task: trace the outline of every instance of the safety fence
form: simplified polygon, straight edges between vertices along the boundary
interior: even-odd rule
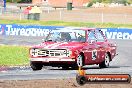
[[[11,36],[9,35],[14,36],[32,36],[37,37],[42,36],[46,36],[49,32],[49,31],[57,28],[61,29],[60,28],[65,30],[68,29],[66,30],[73,28],[73,29],[77,27],[72,27],[56,26],[46,26],[30,25],[25,25],[9,24],[0,24],[0,35]],[[132,29],[128,28],[98,28],[96,29],[101,29],[105,35],[106,35],[108,39],[124,39],[131,40],[132,38]]]
[[[132,22],[132,14],[130,13],[122,13],[124,14],[118,13],[119,14],[105,13],[102,12],[98,13],[90,13],[83,10],[78,10],[68,11],[64,9],[65,10],[59,9],[61,10],[53,10],[53,8],[43,7],[44,8],[40,8],[42,9],[42,13],[40,13],[40,15],[39,20],[48,21],[63,21],[78,22],[93,22],[108,23],[116,23],[127,24],[131,24]],[[5,8],[0,8],[0,19],[6,19],[23,20],[28,19],[28,14],[25,14],[24,11],[25,8],[22,9],[13,7],[11,8],[7,8],[5,12],[4,9]]]

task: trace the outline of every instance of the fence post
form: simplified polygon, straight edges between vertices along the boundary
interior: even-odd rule
[[[20,12],[20,20],[22,20],[22,16]]]
[[[102,11],[101,16],[101,22],[104,23],[104,15]]]
[[[0,15],[2,15],[2,8],[0,6]]]
[[[126,24],[127,14],[125,12],[124,17],[124,24]]]
[[[22,7],[20,7],[20,20],[22,20]]]
[[[60,17],[59,15],[61,21],[62,19],[62,13],[61,9],[59,13]]]
[[[49,6],[47,10],[48,12],[49,14],[50,12]]]

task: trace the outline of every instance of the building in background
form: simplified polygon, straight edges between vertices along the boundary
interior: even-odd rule
[[[46,3],[51,6],[64,6],[62,7],[67,6],[67,2],[72,2],[74,7],[81,7],[88,3],[90,0],[32,0],[32,3],[35,4],[41,4]]]

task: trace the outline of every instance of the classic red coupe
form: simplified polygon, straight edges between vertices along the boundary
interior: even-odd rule
[[[79,66],[90,65],[95,64],[99,64],[100,69],[101,68],[104,68],[109,67],[109,64],[116,55],[116,44],[108,41],[102,31],[98,29],[94,28],[75,28],[69,27],[65,28],[55,29],[51,31],[50,30],[46,37],[45,35],[44,43],[43,41],[40,45],[33,46],[29,51],[30,57],[30,65],[33,70],[41,70],[43,66],[50,66],[57,67],[61,67],[64,69],[72,68],[76,68]]]

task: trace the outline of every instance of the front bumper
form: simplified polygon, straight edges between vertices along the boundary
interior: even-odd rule
[[[52,58],[46,57],[48,58],[30,58],[30,61],[37,62],[75,62],[75,59],[67,58]]]

